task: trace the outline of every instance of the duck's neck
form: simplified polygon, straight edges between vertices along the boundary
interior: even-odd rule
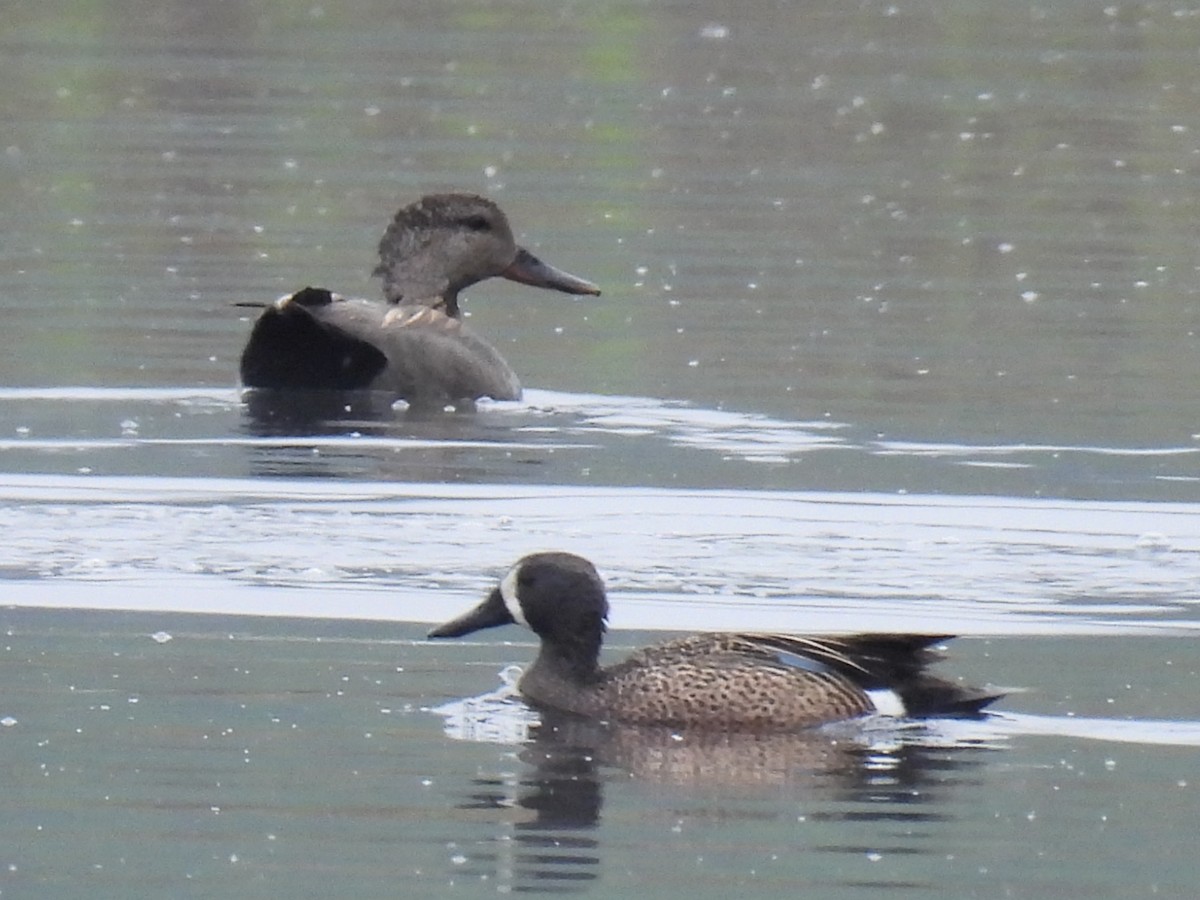
[[[381,262],[374,272],[383,279],[383,293],[388,302],[397,305],[422,305],[440,309],[447,315],[455,318],[459,317],[458,295],[461,285],[454,284],[452,278],[432,265],[425,264],[422,257],[406,260],[405,266],[400,267]]]
[[[562,648],[544,644],[541,648],[530,671],[538,671],[562,681],[581,686],[594,684],[602,678],[602,672],[598,660],[598,645],[594,652],[587,652],[578,647]]]
[[[388,290],[385,295],[388,302],[394,305],[417,306],[424,306],[439,310],[449,317],[457,319],[462,317],[458,303],[457,292],[446,287],[441,293],[427,289],[414,288],[406,290]]]
[[[604,675],[595,655],[582,656],[566,653],[559,649],[543,645],[537,657],[521,678],[519,689],[524,696],[536,705],[588,716],[600,715],[603,711],[601,693]]]

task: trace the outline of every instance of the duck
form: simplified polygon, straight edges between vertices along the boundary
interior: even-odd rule
[[[591,561],[571,553],[553,551],[530,554],[513,565],[478,606],[429,632],[429,639],[460,637],[487,628],[517,623],[530,629],[541,640],[537,657],[516,683],[519,694],[534,708],[617,724],[729,730],[793,731],[880,714],[916,718],[977,716],[1003,692],[966,686],[928,673],[926,668],[940,656],[936,647],[950,639],[950,635],[884,634],[808,637],[780,634],[725,632],[693,634],[640,649],[614,665],[602,668],[599,661],[609,610],[604,583]]]
[[[437,407],[487,398],[518,401],[523,393],[518,377],[497,350],[463,323],[459,294],[482,280],[495,277],[574,295],[599,296],[597,285],[547,264],[516,243],[507,217],[493,200],[469,193],[429,194],[398,210],[378,245],[379,262],[372,274],[382,279],[383,301],[347,297],[324,288],[307,286],[268,305],[255,322],[239,363],[242,386],[259,389],[385,392],[416,407]]]

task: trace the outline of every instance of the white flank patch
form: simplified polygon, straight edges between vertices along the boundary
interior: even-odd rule
[[[509,570],[500,582],[500,593],[507,609],[516,623],[528,627],[528,623],[523,613],[517,593],[517,579],[519,572],[520,564],[516,564]]]
[[[907,710],[901,698],[895,691],[888,689],[875,689],[866,692],[879,714],[885,716],[902,717],[907,715]]]

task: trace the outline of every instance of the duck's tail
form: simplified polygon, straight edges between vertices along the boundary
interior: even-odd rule
[[[941,659],[940,645],[952,639],[950,635],[861,634],[835,637],[801,638],[759,636],[757,640],[777,650],[801,654],[850,678],[869,692],[885,692],[899,698],[900,705],[895,712],[911,717],[971,716],[980,714],[988,705],[1004,696],[1006,691],[995,688],[976,688],[930,674],[927,668]]]
[[[917,718],[956,716],[965,717],[981,715],[987,706],[1006,695],[1005,691],[991,687],[979,688],[958,683],[927,674],[922,675],[894,686],[904,705],[906,716]]]

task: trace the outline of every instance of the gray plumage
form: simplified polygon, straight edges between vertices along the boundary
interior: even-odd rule
[[[520,399],[521,387],[517,375],[494,348],[462,323],[458,293],[481,280],[496,276],[566,293],[598,295],[595,285],[546,264],[516,244],[506,216],[491,200],[468,194],[431,194],[397,212],[379,244],[380,261],[373,273],[383,279],[384,301],[348,298],[321,288],[307,287],[270,305],[257,320],[241,357],[240,372],[244,386],[277,390],[381,391],[418,406],[436,406],[484,397],[505,400]]]

